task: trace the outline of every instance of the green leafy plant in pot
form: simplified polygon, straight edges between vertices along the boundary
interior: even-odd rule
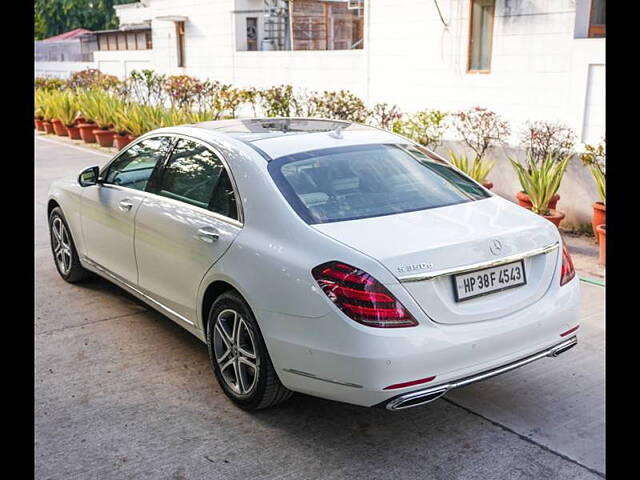
[[[594,234],[596,238],[596,242],[600,242],[600,236],[597,229],[598,225],[606,224],[606,190],[605,167],[606,154],[605,147],[605,139],[596,146],[590,145],[585,145],[585,151],[580,157],[582,161],[589,169],[593,177],[596,184],[600,200],[593,204],[592,226]]]
[[[83,98],[83,111],[87,116],[95,121],[95,127],[92,132],[99,144],[104,147],[112,147],[114,138],[114,132],[112,128],[117,111],[122,110],[122,101],[113,95],[98,88],[95,88],[88,91]]]
[[[450,161],[454,166],[479,183],[490,189],[494,185],[486,180],[488,175],[495,165],[496,161],[494,160],[484,159],[476,157],[474,161],[469,161],[468,157],[464,154],[456,155],[453,151],[449,150]]]
[[[523,190],[529,197],[531,204],[531,210],[549,220],[558,227],[565,214],[550,208],[549,205],[550,201],[557,192],[559,188],[571,156],[567,155],[558,160],[554,155],[548,154],[545,159],[538,163],[534,163],[529,160],[525,166],[513,159],[509,159],[517,175]]]
[[[75,122],[79,114],[79,109],[76,95],[71,91],[66,90],[55,92],[53,99],[53,106],[55,117],[60,121],[65,132],[64,135],[68,135],[72,139],[80,139],[79,129],[75,126]]]

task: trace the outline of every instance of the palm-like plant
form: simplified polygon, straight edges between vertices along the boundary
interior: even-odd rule
[[[138,104],[139,103],[129,103],[115,113],[115,119],[114,123],[119,130],[125,131],[135,137],[137,137],[151,130],[169,125],[166,111],[161,107]]]
[[[122,111],[122,101],[115,96],[97,88],[93,88],[81,93],[79,101],[82,114],[88,119],[92,120],[97,124],[98,128],[105,130],[111,127],[114,122],[117,112]]]
[[[606,186],[605,173],[601,167],[597,165],[590,165],[589,168],[595,181],[602,204],[606,204]]]
[[[558,190],[569,161],[571,157],[567,155],[557,161],[555,156],[549,154],[537,165],[529,159],[527,166],[525,167],[515,160],[509,159],[519,179],[521,185],[524,191],[528,195],[532,205],[532,211],[541,215],[549,215],[548,203]]]
[[[73,92],[66,90],[51,91],[51,101],[54,117],[59,120],[67,127],[72,127],[79,113],[78,103],[75,95]]]
[[[44,121],[49,122],[54,118],[53,103],[53,98],[52,91],[43,89],[37,91],[37,97],[36,101],[40,112]]]
[[[458,156],[454,152],[450,150],[449,153],[450,160],[453,165],[467,175],[475,180],[479,183],[485,183],[488,175],[495,165],[496,161],[494,160],[485,159],[476,157],[474,161],[469,161],[466,155],[462,154]]]

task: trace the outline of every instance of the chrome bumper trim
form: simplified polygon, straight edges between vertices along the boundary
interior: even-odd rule
[[[293,369],[284,368],[283,371],[294,374],[317,380],[349,387],[361,389],[364,386],[356,384],[329,379],[320,377],[314,374]]]
[[[414,274],[402,276],[397,276],[401,283],[429,280],[437,277],[455,274],[459,274],[468,272],[497,266],[537,255],[549,253],[559,248],[559,241],[546,246],[494,260],[486,261],[460,267],[454,267],[423,273]]]
[[[490,378],[515,369],[545,357],[555,357],[577,344],[577,335],[541,352],[529,356],[506,365],[454,381],[420,390],[406,393],[392,399],[385,404],[386,408],[393,411],[410,408],[432,402],[447,393],[449,390]],[[418,401],[423,398],[425,401]],[[411,405],[403,405],[409,403]]]

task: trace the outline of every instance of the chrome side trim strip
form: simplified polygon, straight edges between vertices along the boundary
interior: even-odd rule
[[[105,274],[117,284],[123,288],[129,291],[148,303],[154,304],[152,306],[156,307],[170,315],[188,324],[195,327],[195,323],[178,313],[144,293],[104,267],[83,255],[82,260],[97,270]]]
[[[515,369],[545,357],[555,357],[577,344],[577,335],[541,352],[503,366],[499,367],[468,377],[457,380],[444,384],[420,390],[407,393],[394,398],[386,404],[386,408],[393,411],[410,408],[432,402],[447,393],[449,390],[490,378]],[[426,399],[421,402],[412,403],[405,406],[402,405],[421,398]]]
[[[311,373],[301,371],[293,369],[289,369],[285,368],[284,371],[309,378],[326,382],[345,386],[355,388],[359,388],[359,389],[363,388],[362,385],[346,382],[342,382],[334,380],[323,378],[318,376]]]
[[[549,253],[559,248],[559,241],[555,243],[521,253],[512,255],[498,259],[486,261],[460,267],[453,267],[425,273],[421,273],[402,276],[397,276],[402,283],[428,280],[442,276],[463,273],[481,269],[493,267],[538,255]]]

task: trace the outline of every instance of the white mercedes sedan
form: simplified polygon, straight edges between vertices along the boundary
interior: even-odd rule
[[[448,164],[438,155],[396,134],[357,124],[327,120],[282,118],[220,121],[154,130],[137,139],[101,168],[87,168],[77,177],[53,183],[47,200],[52,252],[59,274],[68,282],[80,281],[92,272],[112,281],[173,320],[207,344],[212,368],[225,394],[240,407],[249,410],[274,406],[298,392],[352,404],[399,410],[431,402],[452,389],[497,375],[544,357],[554,357],[577,344],[579,287],[572,261],[556,227],[547,220],[492,193]]]

